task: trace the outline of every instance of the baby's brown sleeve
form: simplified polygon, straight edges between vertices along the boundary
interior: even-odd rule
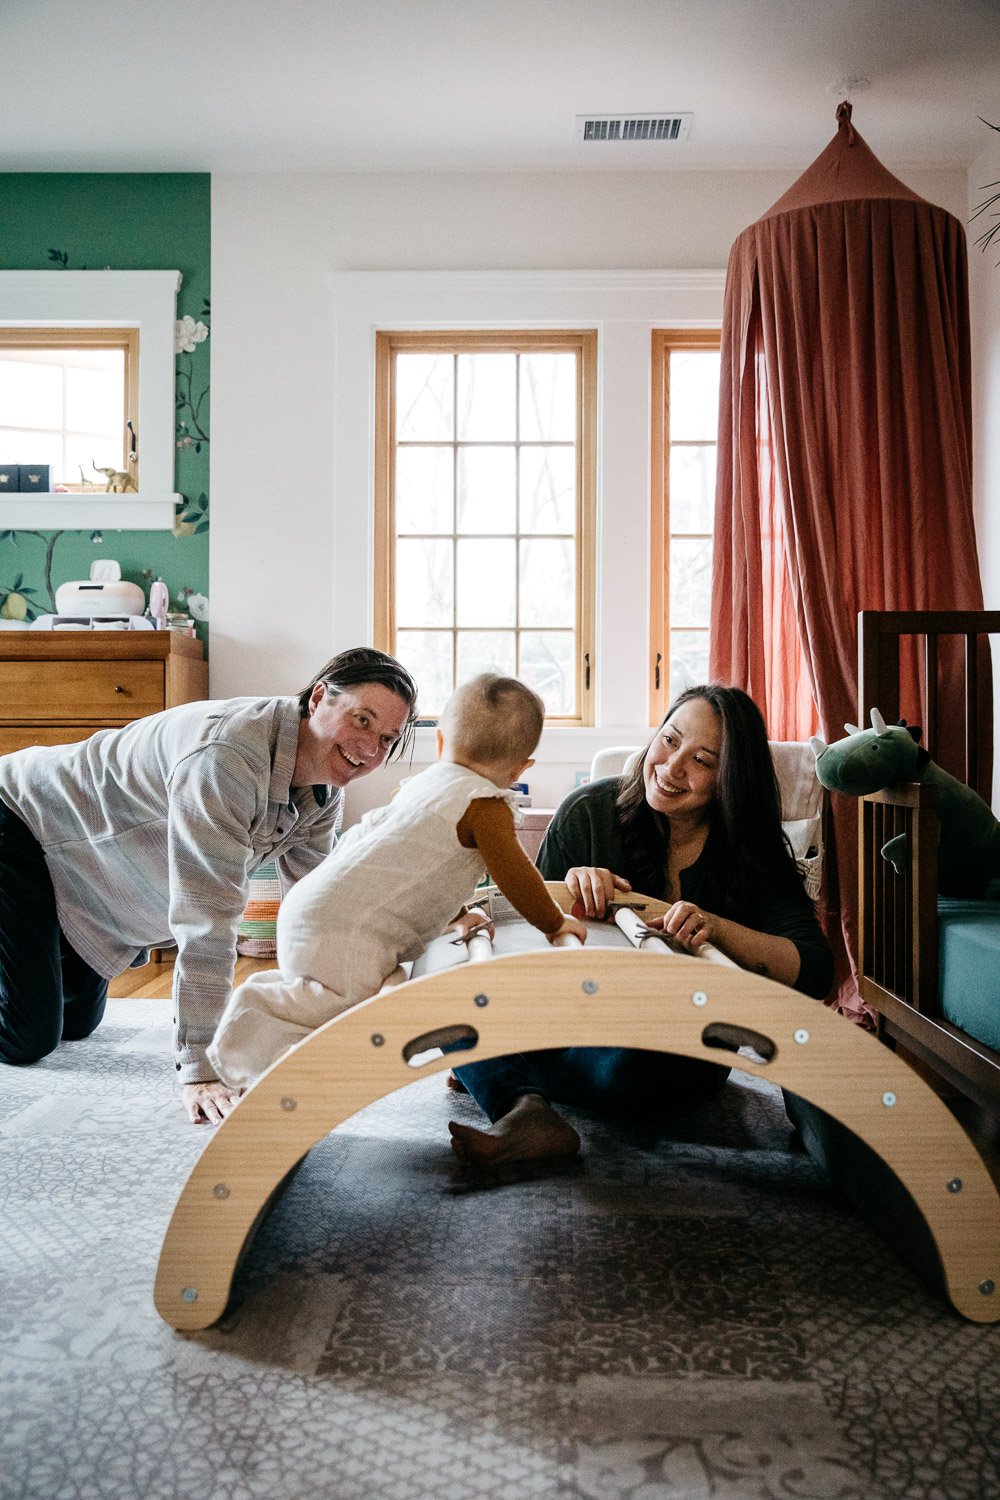
[[[490,877],[503,894],[528,921],[547,935],[555,933],[564,921],[564,915],[548,893],[542,878],[517,840],[513,811],[503,798],[483,797],[474,799],[457,825],[459,838],[464,847],[476,847],[480,853]]]

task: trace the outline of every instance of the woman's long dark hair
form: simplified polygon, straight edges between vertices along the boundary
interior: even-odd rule
[[[755,702],[739,688],[712,683],[687,689],[674,701],[656,733],[684,704],[700,698],[712,707],[722,728],[713,819],[723,840],[726,896],[736,910],[744,908],[762,878],[778,882],[782,888],[808,902],[781,824],[780,795],[763,718]],[[670,836],[670,820],[647,803],[643,767],[652,737],[632,771],[621,778],[621,788],[616,801],[626,843],[639,888],[653,894],[663,889]]]

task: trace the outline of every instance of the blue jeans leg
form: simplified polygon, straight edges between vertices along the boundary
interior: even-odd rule
[[[491,1121],[506,1115],[518,1096],[535,1092],[549,1101],[625,1119],[653,1121],[708,1100],[720,1091],[729,1073],[728,1067],[658,1052],[634,1049],[577,1047],[525,1053],[469,1064],[454,1071]]]
[[[79,1039],[89,1035],[99,1023],[105,1010],[108,981],[88,966],[66,941],[58,923],[54,894],[41,847],[24,824],[8,809],[0,804],[0,1061],[10,1064],[30,1064],[51,1053],[62,1039]]]

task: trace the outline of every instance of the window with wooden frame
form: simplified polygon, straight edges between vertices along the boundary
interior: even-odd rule
[[[0,463],[48,466],[49,488],[79,493],[106,487],[107,477],[97,470],[108,469],[131,476],[131,488],[138,489],[139,331],[136,327],[101,328],[31,327],[0,327]]]
[[[597,336],[595,331],[475,331],[378,333],[376,348],[375,480],[375,643],[406,664],[420,685],[421,716],[435,718],[455,685],[486,669],[520,677],[541,695],[549,719],[569,724],[593,724],[594,534],[595,525]]]
[[[652,335],[650,605],[650,723],[660,723],[676,693],[689,684],[707,681],[708,666],[720,368],[720,334],[718,329],[655,330]]]

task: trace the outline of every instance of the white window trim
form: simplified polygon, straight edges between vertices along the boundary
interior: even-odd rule
[[[333,276],[336,316],[334,640],[371,640],[374,605],[374,415],[375,335],[378,330],[409,329],[597,328],[599,341],[598,368],[595,727],[546,729],[540,748],[541,757],[557,759],[569,754],[586,759],[602,744],[639,742],[646,734],[649,561],[651,331],[656,327],[721,327],[725,277],[723,270],[668,271],[346,272]],[[611,597],[604,581],[613,569],[615,592]]]
[[[7,499],[0,507],[0,527],[171,529],[179,496],[174,491],[175,430],[175,364],[174,341],[177,293],[182,279],[179,271],[51,271],[0,271],[0,325],[7,327],[137,327],[139,331],[139,429],[141,494],[25,495],[22,500]]]

